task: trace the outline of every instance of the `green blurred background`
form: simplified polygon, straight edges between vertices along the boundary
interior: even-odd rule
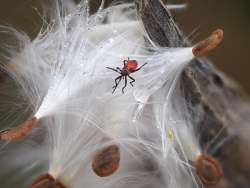
[[[250,20],[249,22],[250,14],[250,0],[240,0],[236,1],[228,0],[188,0],[188,6],[185,10],[179,11],[174,11],[173,13],[180,26],[185,32],[188,35],[197,28],[194,36],[189,39],[195,42],[206,36],[212,31],[217,28],[223,28],[225,31],[225,39],[222,45],[212,53],[209,56],[220,69],[237,81],[250,93],[250,71],[250,64],[249,60],[250,56]],[[48,0],[0,0],[0,24],[7,24],[25,32],[33,39],[39,31],[42,23],[41,19],[35,8],[41,10],[41,6],[50,8],[50,4]],[[167,1],[173,3],[184,3],[186,1],[178,0]],[[64,1],[68,2],[71,0],[66,0]],[[97,0],[89,0],[92,1],[99,1]]]

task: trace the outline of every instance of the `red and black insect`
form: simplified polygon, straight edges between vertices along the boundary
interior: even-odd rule
[[[123,63],[123,68],[116,67],[116,70],[115,68],[107,67],[106,68],[116,72],[120,74],[120,76],[116,77],[115,80],[115,86],[114,84],[112,93],[114,93],[117,87],[122,79],[125,79],[125,83],[122,89],[122,93],[124,93],[124,89],[126,88],[127,84],[127,77],[131,79],[133,81],[130,81],[130,84],[133,88],[133,82],[135,82],[135,80],[134,78],[130,76],[130,74],[138,71],[144,66],[148,63],[145,63],[141,66],[138,69],[138,62],[135,60],[130,60],[128,57],[128,60],[124,60]]]

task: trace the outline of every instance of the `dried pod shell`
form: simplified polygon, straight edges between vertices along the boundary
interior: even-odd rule
[[[33,117],[33,118],[23,123],[15,128],[6,130],[1,132],[0,133],[0,139],[3,140],[8,141],[17,140],[21,139],[30,133],[34,127],[38,122],[38,119],[35,117]]]
[[[46,173],[47,174],[44,174],[40,176],[36,179],[35,180],[30,187],[31,188],[67,188],[64,186],[59,182],[54,179],[50,174]]]
[[[109,176],[113,174],[119,167],[120,159],[120,150],[118,146],[116,145],[112,145],[105,148],[98,152],[97,153],[94,157],[92,163],[92,168],[93,170],[98,176],[103,177]]]
[[[224,35],[224,33],[222,29],[218,29],[214,31],[209,37],[204,40],[203,40],[196,44],[192,50],[193,54],[197,57],[206,55],[207,53],[215,48],[222,42]]]
[[[214,185],[218,183],[221,179],[223,176],[223,171],[221,166],[219,162],[213,157],[209,155],[200,155],[195,163],[196,170],[197,174],[201,181],[204,185]]]

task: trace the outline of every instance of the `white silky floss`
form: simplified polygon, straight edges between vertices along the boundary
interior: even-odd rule
[[[23,52],[12,61],[16,66],[15,71],[10,73],[22,87],[24,94],[29,97],[34,110],[34,115],[47,125],[48,131],[49,163],[49,172],[69,188],[91,187],[131,187],[135,188],[150,187],[167,187],[172,188],[193,187],[197,186],[187,161],[200,150],[189,122],[181,112],[185,106],[178,85],[181,72],[194,57],[191,48],[162,48],[147,44],[149,41],[145,32],[136,17],[133,5],[129,4],[122,4],[99,10],[96,14],[88,15],[88,5],[84,3],[72,13],[65,17],[58,17],[56,22],[43,32],[32,42],[25,42]],[[96,151],[109,143],[117,143],[121,149],[121,162],[118,171],[110,177],[102,178],[96,176],[91,168],[91,159]],[[123,67],[123,61],[129,58],[138,61],[139,65],[147,63],[141,70],[130,75],[136,79],[133,88],[128,84],[123,95],[120,88],[124,85],[123,79],[114,94],[111,93],[114,80],[119,74],[108,69],[105,67]]]

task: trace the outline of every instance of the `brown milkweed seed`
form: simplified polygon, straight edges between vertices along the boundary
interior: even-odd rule
[[[30,187],[31,188],[67,188],[64,186],[59,182],[54,179],[54,177],[47,173],[45,174],[44,174],[40,176],[36,179],[35,180]]]
[[[198,57],[206,55],[207,53],[215,48],[222,42],[224,35],[224,33],[222,29],[216,29],[211,35],[205,39],[197,43],[192,50],[194,56]]]
[[[203,184],[208,185],[214,185],[218,183],[221,179],[223,176],[223,171],[221,166],[219,162],[213,157],[209,155],[200,155],[195,163],[196,171],[198,176]]]
[[[0,139],[3,140],[8,141],[17,140],[21,139],[30,133],[34,127],[38,122],[38,119],[35,117],[33,117],[33,118],[23,123],[15,128],[6,130],[1,132],[0,133]]]
[[[99,151],[94,157],[92,163],[92,168],[93,170],[98,176],[103,177],[109,176],[113,174],[119,167],[120,159],[120,150],[118,146],[116,145],[111,145]]]

